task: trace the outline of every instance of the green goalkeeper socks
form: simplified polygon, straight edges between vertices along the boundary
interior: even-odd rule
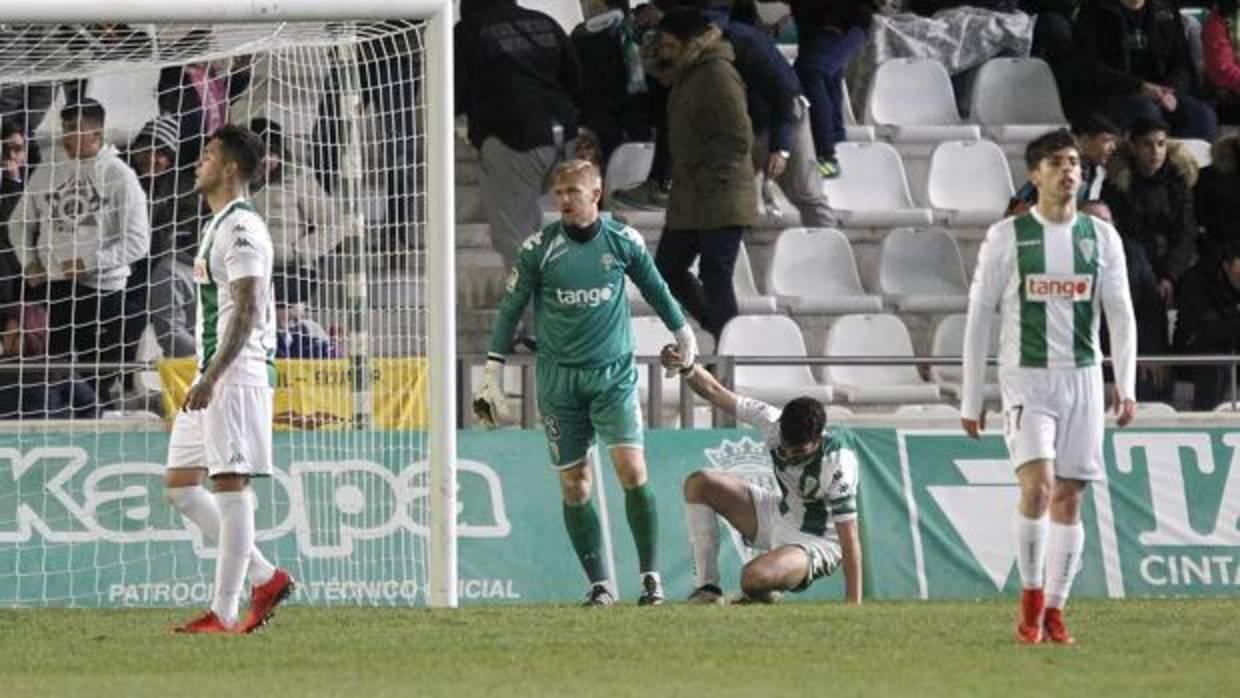
[[[563,501],[563,514],[567,532],[583,568],[591,583],[601,582],[607,579],[601,551],[601,531],[599,518],[592,499],[577,506]]]
[[[648,482],[635,488],[625,490],[625,502],[627,519],[636,544],[639,561],[639,571],[643,573],[657,571],[658,514],[655,495],[651,486]]]

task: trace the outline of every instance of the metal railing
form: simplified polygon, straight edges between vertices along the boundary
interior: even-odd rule
[[[703,355],[698,357],[699,363],[710,367],[721,384],[730,389],[735,388],[735,371],[737,366],[788,366],[792,365],[817,366],[961,366],[962,356],[915,356],[911,357],[843,356],[758,356]],[[1139,357],[1138,364],[1142,366],[1230,366],[1231,400],[1233,409],[1238,409],[1238,378],[1240,374],[1240,355],[1154,355]],[[533,428],[537,422],[535,368],[536,356],[531,354],[515,354],[507,357],[507,365],[518,367],[520,371],[520,409],[518,424],[524,428]],[[665,378],[658,356],[636,356],[636,363],[647,367],[645,407],[649,426],[657,429],[664,425],[663,385],[667,380],[678,381],[677,377]],[[476,427],[471,405],[473,392],[472,369],[485,363],[486,354],[471,354],[458,357],[458,428]],[[681,389],[677,406],[680,424],[692,426],[695,406],[704,404],[690,389]],[[735,417],[711,408],[711,427],[735,427]],[[997,357],[988,357],[988,366],[998,366]],[[1112,364],[1110,357],[1103,357],[1104,365]]]

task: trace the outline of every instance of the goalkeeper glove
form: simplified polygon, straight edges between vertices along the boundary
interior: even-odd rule
[[[679,367],[666,369],[665,375],[670,378],[674,376],[676,372],[687,374],[694,367],[698,351],[696,336],[690,325],[687,323],[673,333],[681,360]]]
[[[484,428],[492,429],[508,417],[507,401],[503,391],[503,375],[504,361],[494,358],[489,358],[485,366],[482,382],[475,392],[473,403],[474,414]]]

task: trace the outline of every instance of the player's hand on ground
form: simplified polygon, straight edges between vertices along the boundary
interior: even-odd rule
[[[1117,425],[1122,428],[1131,423],[1135,417],[1136,413],[1136,401],[1130,398],[1114,400]]]
[[[503,390],[503,362],[495,359],[489,359],[486,364],[482,381],[474,395],[473,408],[475,416],[483,427],[487,429],[495,428],[508,417],[507,402]]]
[[[210,380],[204,378],[191,386],[186,396],[185,402],[182,409],[188,412],[196,411],[204,409],[209,405],[213,395],[214,381]]]
[[[972,438],[979,438],[981,434],[985,429],[985,411],[983,411],[978,419],[961,418],[962,427],[966,434]]]

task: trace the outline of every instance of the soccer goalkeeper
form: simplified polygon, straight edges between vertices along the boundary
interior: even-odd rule
[[[664,598],[657,566],[657,509],[652,487],[648,484],[629,305],[625,290],[627,275],[673,333],[685,367],[692,365],[697,352],[696,339],[637,231],[599,213],[602,181],[596,166],[581,159],[561,163],[554,171],[554,193],[562,218],[524,241],[510,275],[492,335],[484,377],[473,405],[482,424],[492,426],[507,413],[502,384],[503,361],[512,348],[515,326],[532,297],[539,336],[537,347],[537,396],[553,467],[559,472],[565,527],[590,583],[584,606],[607,606],[615,603],[614,583],[606,574],[601,551],[601,523],[591,496],[592,482],[586,456],[597,432],[607,446],[625,494],[626,515],[636,543],[640,569],[640,605],[659,605]]]

